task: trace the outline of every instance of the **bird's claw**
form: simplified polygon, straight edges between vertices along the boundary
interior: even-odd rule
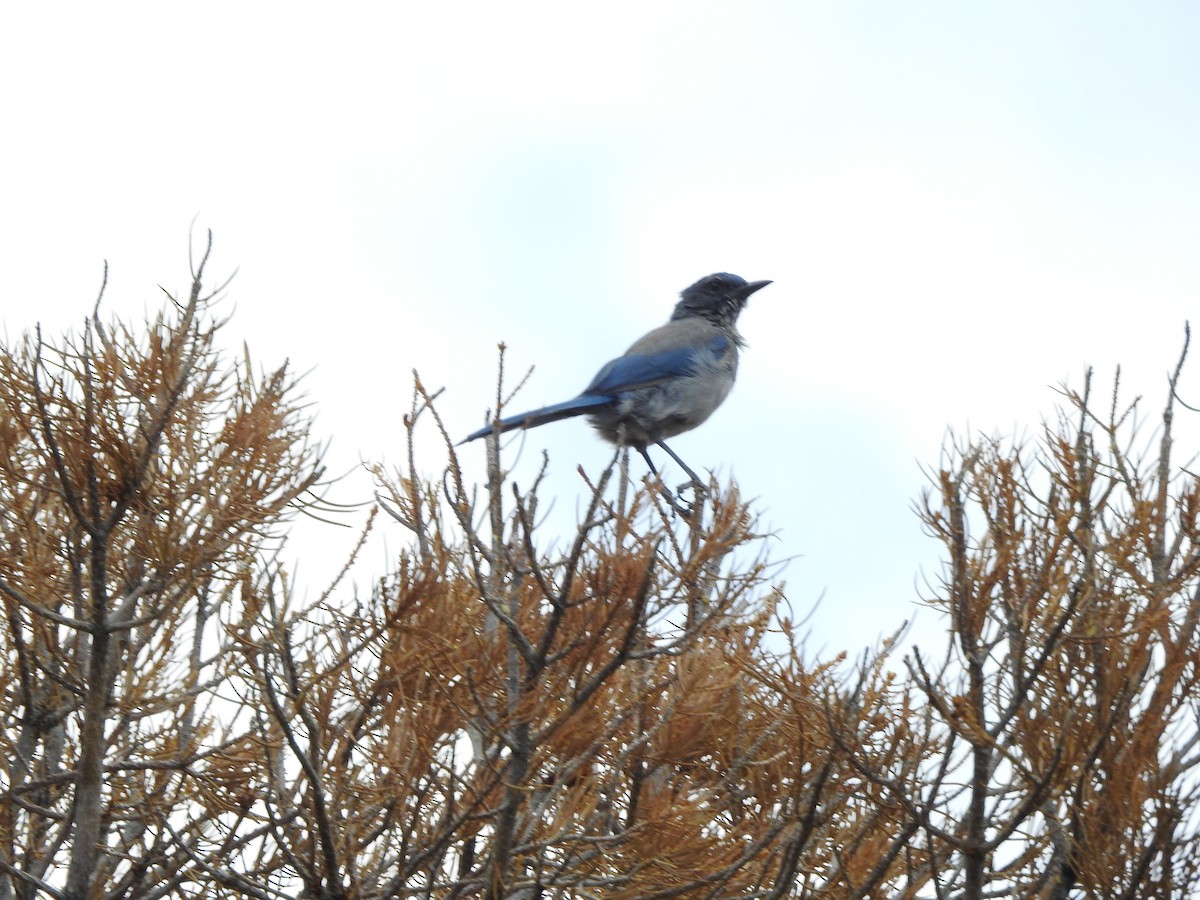
[[[708,495],[708,490],[706,486],[697,480],[693,479],[679,485],[673,494],[665,485],[660,485],[662,494],[664,498],[673,511],[686,521],[690,523],[694,517],[699,501]],[[684,503],[678,496],[688,489],[692,489],[694,496],[692,503]]]
[[[691,522],[695,512],[695,504],[685,504],[680,501],[674,495],[670,495],[666,498],[669,505],[674,512],[687,522]]]

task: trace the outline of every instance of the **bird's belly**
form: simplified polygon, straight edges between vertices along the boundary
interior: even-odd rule
[[[667,385],[659,385],[623,395],[613,406],[600,409],[588,416],[591,423],[609,442],[641,448],[691,430],[707,420],[728,395],[732,386],[732,379],[706,377],[679,379]]]

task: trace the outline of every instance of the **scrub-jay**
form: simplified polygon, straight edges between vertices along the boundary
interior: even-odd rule
[[[657,477],[658,473],[646,450],[651,443],[660,447],[685,470],[695,486],[702,486],[698,477],[663,441],[701,425],[725,399],[735,382],[739,348],[745,344],[735,324],[750,295],[772,282],[768,280],[749,282],[733,274],[716,273],[700,280],[683,291],[669,322],[647,333],[619,357],[604,365],[580,395],[564,402],[502,419],[472,433],[461,443],[519,428],[528,428],[583,414],[608,442],[636,448]]]

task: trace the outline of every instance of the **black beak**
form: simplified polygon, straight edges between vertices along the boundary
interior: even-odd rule
[[[748,283],[737,290],[735,295],[740,300],[745,302],[751,294],[771,284],[772,280],[761,280]]]

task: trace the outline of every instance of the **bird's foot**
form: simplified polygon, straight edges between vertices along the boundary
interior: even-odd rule
[[[664,490],[664,496],[668,504],[675,513],[686,522],[691,523],[695,512],[695,503],[684,503],[675,496]]]
[[[708,488],[697,480],[691,480],[678,486],[673,494],[665,485],[660,485],[662,495],[672,510],[687,522],[691,522],[701,502],[708,494]],[[689,503],[682,501],[679,495],[689,488],[693,493],[693,500]]]

